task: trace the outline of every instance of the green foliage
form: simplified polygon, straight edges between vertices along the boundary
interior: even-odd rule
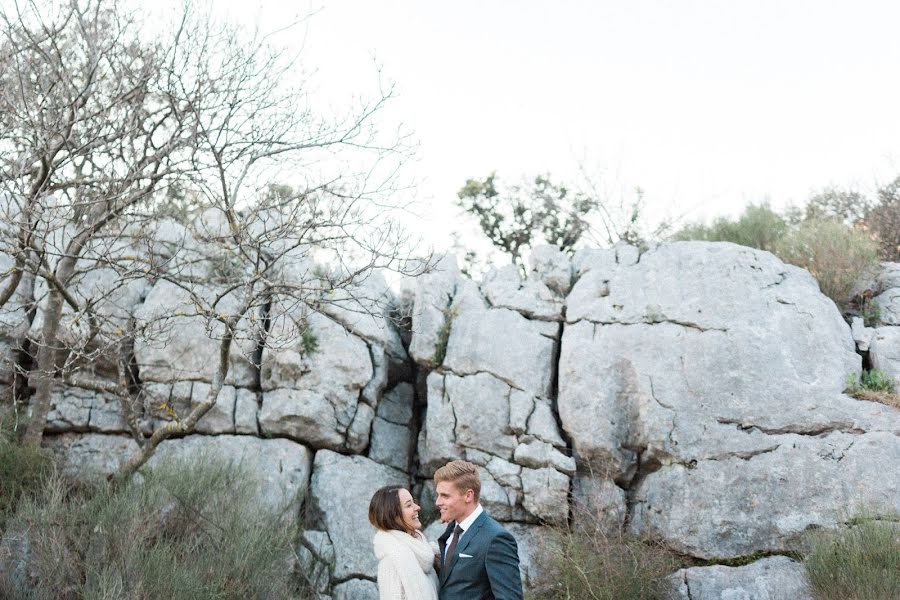
[[[601,206],[597,199],[577,192],[572,192],[564,186],[551,182],[548,176],[537,176],[530,186],[513,185],[501,190],[496,172],[483,180],[469,179],[457,194],[458,205],[476,217],[482,231],[495,247],[510,255],[514,263],[521,266],[524,249],[541,242],[554,245],[562,250],[571,252],[590,226],[587,218]]]
[[[45,451],[20,445],[7,434],[0,429],[0,532],[3,531],[6,520],[15,510],[21,499],[32,497],[40,492],[53,472],[53,463]]]
[[[716,219],[711,225],[695,224],[684,227],[672,237],[677,240],[726,241],[763,250],[772,251],[788,229],[788,222],[766,204],[750,204],[736,221],[722,217]]]
[[[805,221],[781,239],[776,246],[775,252],[783,261],[807,269],[818,281],[822,291],[840,306],[846,306],[858,281],[863,277],[874,274],[879,267],[878,246],[863,230],[847,226],[835,220]]]
[[[54,479],[39,499],[23,501],[15,518],[16,525],[26,531],[32,554],[33,580],[0,579],[0,597],[19,598],[166,598],[192,600],[296,597],[300,590],[290,575],[294,518],[260,508],[254,484],[243,469],[202,457],[192,464],[175,462],[144,473],[143,481],[132,480],[115,487],[102,481],[75,493],[60,479]]]
[[[873,401],[900,408],[900,397],[895,392],[895,385],[893,379],[883,371],[877,369],[863,370],[861,377],[850,373],[847,378],[845,393],[859,399]]]
[[[531,597],[535,600],[559,600],[582,599],[609,600],[651,600],[667,598],[667,587],[664,578],[682,566],[674,555],[658,544],[623,534],[606,532],[587,514],[582,523],[554,530],[544,538],[537,549],[536,564],[541,566],[533,584],[534,592]]]
[[[870,370],[863,370],[861,377],[857,377],[855,373],[848,376],[848,389],[856,389],[874,391],[894,392],[894,383],[891,377],[881,370],[876,369]]]
[[[859,193],[852,190],[844,190],[834,187],[830,187],[812,196],[807,202],[805,209],[804,220],[808,221],[831,220],[836,220],[848,225],[855,225],[863,220],[871,207],[870,201]]]
[[[299,353],[303,356],[309,356],[315,353],[319,347],[318,339],[313,331],[307,326],[302,329],[300,333],[299,346]]]
[[[866,297],[862,299],[859,308],[859,316],[863,319],[865,327],[872,327],[876,326],[880,318],[880,306],[870,297]]]
[[[805,558],[806,572],[815,597],[819,600],[895,600],[900,597],[900,528],[897,523],[865,520],[855,526],[836,532],[820,532],[811,538],[810,548]]]
[[[878,190],[878,199],[868,210],[864,219],[864,224],[866,228],[879,244],[880,256],[882,260],[891,261],[900,261],[900,176],[894,181]]]
[[[439,366],[443,363],[446,353],[453,321],[456,315],[456,310],[452,307],[444,309],[444,321],[437,334],[436,350],[432,360],[434,365]]]

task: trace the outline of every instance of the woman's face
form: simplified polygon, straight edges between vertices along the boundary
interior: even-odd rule
[[[421,529],[421,523],[419,517],[420,506],[415,503],[409,491],[401,488],[398,492],[401,508],[402,522],[405,529],[411,532],[416,530]]]

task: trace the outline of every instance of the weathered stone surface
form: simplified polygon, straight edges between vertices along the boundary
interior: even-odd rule
[[[257,417],[258,405],[257,394],[244,388],[236,388],[235,406],[234,415],[234,429],[236,434],[244,434],[259,435],[259,430],[257,422]]]
[[[414,389],[412,385],[405,382],[401,382],[384,394],[377,407],[376,415],[385,420],[398,425],[411,425],[413,417]]]
[[[143,382],[171,382],[182,380],[196,380],[210,382],[218,366],[219,347],[222,332],[221,325],[198,314],[189,294],[183,288],[161,279],[151,289],[144,302],[134,311],[139,327],[146,327],[152,335],[138,337],[135,342],[134,352]],[[256,369],[252,362],[258,338],[257,328],[242,321],[230,352],[230,367],[225,383],[243,387],[252,387],[256,380]],[[230,314],[238,309],[238,298],[228,294],[217,306],[219,312]],[[205,293],[211,298],[215,297],[216,291],[210,290]]]
[[[530,272],[528,278],[540,281],[550,289],[563,296],[570,290],[573,278],[573,269],[570,258],[555,246],[541,245],[532,249],[529,259]]]
[[[774,556],[740,567],[715,566],[690,568],[680,570],[667,579],[672,584],[673,600],[812,600],[812,596],[807,582],[802,564],[782,556]]]
[[[376,416],[372,425],[371,439],[368,457],[375,461],[403,471],[408,471],[412,445],[411,440],[411,432],[409,427],[395,424]]]
[[[847,326],[807,272],[783,264],[770,254],[728,244],[677,243],[659,246],[630,265],[612,259],[609,251],[575,260],[581,276],[567,299],[567,322],[562,339],[558,401],[561,421],[577,452],[596,472],[637,489],[631,529],[654,531],[687,553],[703,557],[731,557],[788,547],[797,534],[811,524],[834,524],[849,500],[839,492],[851,480],[864,498],[886,510],[897,510],[893,502],[885,502],[873,468],[820,457],[833,454],[832,442],[843,451],[855,438],[857,446],[873,444],[872,456],[896,455],[900,418],[889,409],[842,396],[847,374],[859,372],[860,362]],[[801,465],[818,479],[808,485],[779,481],[777,463],[789,451],[791,465]],[[778,516],[780,508],[805,505],[818,508]],[[726,523],[736,513],[755,523]],[[744,507],[748,497],[763,508]],[[886,487],[893,490],[900,482],[893,480]]]
[[[118,397],[73,387],[57,386],[52,390],[50,411],[47,419],[46,432],[54,433],[94,431],[108,433],[121,433],[129,431],[122,417]]]
[[[489,373],[516,388],[536,396],[549,397],[552,375],[552,365],[558,327],[556,323],[530,320],[517,312],[507,309],[490,309],[473,301],[462,299],[459,303],[455,303],[456,313],[451,322],[446,354],[443,366],[458,375],[473,375],[479,373]]]
[[[773,449],[752,456],[702,460],[696,463],[672,464],[648,475],[636,492],[631,528],[635,532],[660,537],[679,551],[705,559],[718,559],[749,555],[758,552],[784,552],[796,550],[803,534],[810,528],[834,526],[857,514],[900,515],[900,478],[892,475],[900,455],[900,436],[893,432],[849,433],[835,432],[817,437],[792,434],[770,435],[777,444]]]
[[[302,532],[296,551],[299,567],[306,579],[317,592],[322,593],[330,589],[330,567],[334,562],[334,548],[326,532],[307,530]]]
[[[166,440],[161,443],[153,457],[147,462],[147,467],[152,468],[156,465],[179,460],[189,460],[204,457],[211,459],[224,459],[239,465],[254,479],[259,503],[265,507],[280,510],[300,501],[305,497],[310,477],[312,453],[303,445],[284,439],[262,439],[250,436],[224,435],[209,436],[193,435],[183,438]]]
[[[895,385],[900,390],[900,327],[894,326],[876,327],[870,346],[870,357],[873,367],[882,371],[894,379]]]
[[[372,548],[372,538],[374,531],[367,518],[369,503],[374,492],[384,485],[408,485],[408,479],[402,472],[359,456],[344,456],[328,450],[320,450],[315,457],[310,492],[318,521],[333,543],[335,555],[333,580],[341,581],[354,577],[374,578],[377,571],[377,563]]]
[[[866,327],[862,318],[858,317],[853,317],[851,323],[851,333],[858,350],[862,352],[868,351],[875,334],[875,329],[870,327]]]
[[[895,326],[900,325],[900,286],[888,289],[873,299],[873,301],[878,309],[878,320],[881,325],[891,325]]]
[[[574,503],[573,517],[575,522],[593,525],[602,531],[612,534],[621,531],[624,525],[627,512],[625,491],[606,477],[578,473],[572,481],[572,495]]]
[[[443,332],[446,328],[447,314],[462,278],[457,265],[455,257],[447,255],[443,257],[435,266],[433,270],[417,278],[415,282],[415,292],[412,317],[412,335],[408,353],[418,364],[431,368],[437,366],[441,346],[446,345],[446,336]]]
[[[403,346],[397,329],[388,316],[396,301],[382,274],[372,270],[363,280],[355,282],[345,289],[336,290],[322,306],[324,312],[342,324],[359,337],[382,347],[399,360],[407,360],[407,353]]]
[[[360,579],[353,579],[339,584],[334,587],[332,596],[334,600],[379,600],[377,584],[372,581]]]
[[[96,433],[86,434],[66,434],[45,437],[43,444],[53,453],[65,476],[83,479],[94,477],[105,477],[113,473],[133,454],[139,449],[136,443],[131,437],[120,435],[108,435]]]
[[[374,413],[373,408],[360,402],[362,391],[374,375],[370,353],[366,343],[326,317],[313,313],[307,317],[309,330],[318,342],[314,352],[303,352],[298,341],[292,346],[264,350],[262,358],[262,376],[263,398],[258,415],[261,432],[270,435],[282,435],[319,447],[360,451],[368,444],[368,433]],[[282,339],[289,340],[294,326],[289,322],[279,322],[277,335]]]
[[[542,521],[553,524],[560,524],[565,522],[568,515],[568,507],[567,498],[569,490],[570,478],[556,470],[549,468],[532,469],[524,468],[521,475],[523,494],[523,507],[530,513]]]
[[[540,279],[522,279],[518,269],[515,265],[509,265],[500,269],[492,270],[486,274],[482,283],[481,289],[491,306],[495,308],[506,308],[514,310],[530,318],[561,321],[564,303],[561,296],[554,292]]]
[[[559,471],[568,475],[574,475],[576,466],[574,458],[565,455],[548,443],[537,439],[532,439],[519,444],[516,448],[514,454],[514,462],[524,466],[534,468],[539,468],[550,466]]]

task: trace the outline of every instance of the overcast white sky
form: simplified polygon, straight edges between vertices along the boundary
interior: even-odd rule
[[[318,8],[303,37],[304,63],[318,70],[314,79],[327,98],[372,90],[374,56],[398,87],[399,97],[383,116],[387,123],[404,122],[420,143],[419,160],[409,166],[409,174],[421,179],[417,192],[426,225],[438,245],[447,238],[456,190],[470,177],[482,177],[496,169],[505,180],[548,171],[563,180],[574,177],[579,160],[586,163],[612,193],[642,186],[653,215],[687,213],[689,219],[736,213],[748,202],[768,199],[776,207],[803,201],[810,192],[830,184],[856,186],[864,192],[900,174],[900,3],[888,1],[780,0],[727,1],[664,0],[590,1],[457,0],[453,2],[379,0],[256,1],[265,22],[280,22]]]

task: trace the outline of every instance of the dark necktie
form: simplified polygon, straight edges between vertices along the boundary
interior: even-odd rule
[[[457,524],[454,530],[452,538],[450,543],[446,551],[444,562],[443,571],[447,571],[449,567],[449,563],[454,552],[458,541],[463,532],[463,530],[459,524]]]

